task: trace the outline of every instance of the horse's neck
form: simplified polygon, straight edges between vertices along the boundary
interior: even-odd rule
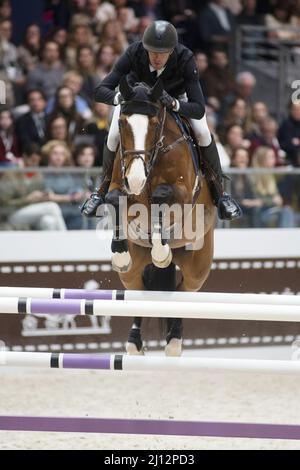
[[[167,112],[165,121],[164,128],[165,141],[169,141],[167,142],[170,143],[174,140],[181,136],[181,132],[174,118],[171,114]]]

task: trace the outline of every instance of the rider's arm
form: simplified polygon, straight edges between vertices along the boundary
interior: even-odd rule
[[[126,51],[119,59],[114,66],[113,69],[103,80],[96,88],[95,93],[95,101],[105,103],[109,105],[114,105],[119,104],[114,100],[117,94],[115,90],[119,84],[121,77],[126,75],[130,72],[132,67],[130,55]]]
[[[205,102],[202,90],[200,85],[198,73],[196,63],[193,57],[187,64],[184,72],[185,90],[187,95],[188,101],[178,100],[179,106],[176,110],[182,115],[188,118],[195,119],[200,119],[204,116],[205,112]]]

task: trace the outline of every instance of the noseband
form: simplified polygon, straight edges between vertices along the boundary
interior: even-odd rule
[[[133,109],[136,105],[141,109],[149,109],[149,115],[156,116],[158,117],[158,123],[155,130],[155,134],[154,143],[150,150],[124,150],[122,131],[122,122],[119,118],[120,150],[121,173],[123,182],[125,182],[126,172],[130,164],[135,160],[142,160],[144,167],[146,178],[148,178],[156,161],[159,152],[163,146],[163,140],[164,138],[163,133],[166,116],[166,109],[165,107],[161,109],[157,104],[147,101],[139,100],[134,101],[126,101],[121,104],[121,114],[126,114],[126,110]],[[127,156],[131,157],[127,165],[125,160]],[[144,113],[140,113],[131,111],[130,114],[146,114]],[[149,157],[148,162],[146,162],[143,156]]]

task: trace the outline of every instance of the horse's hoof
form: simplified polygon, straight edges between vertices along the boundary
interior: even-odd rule
[[[165,355],[168,356],[178,357],[181,356],[182,352],[182,339],[174,338],[172,338],[165,348]]]
[[[128,342],[126,344],[126,351],[128,355],[144,355],[144,351],[143,348],[140,350],[138,350],[136,345],[134,344],[136,343]]]
[[[171,249],[169,247],[169,251],[167,257],[163,260],[159,260],[154,258],[152,253],[151,251],[152,260],[153,264],[157,267],[162,269],[165,268],[169,267],[171,263],[173,258],[173,254]]]
[[[119,273],[125,273],[129,271],[131,269],[132,265],[132,260],[129,252],[126,252],[120,253],[117,252],[112,255],[112,266],[113,270]]]

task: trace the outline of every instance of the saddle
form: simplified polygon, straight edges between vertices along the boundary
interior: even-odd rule
[[[203,169],[202,161],[201,156],[200,150],[195,133],[193,129],[189,120],[183,116],[180,116],[177,112],[171,111],[170,112],[188,144],[190,148],[190,151],[192,158],[196,174],[200,174]]]

